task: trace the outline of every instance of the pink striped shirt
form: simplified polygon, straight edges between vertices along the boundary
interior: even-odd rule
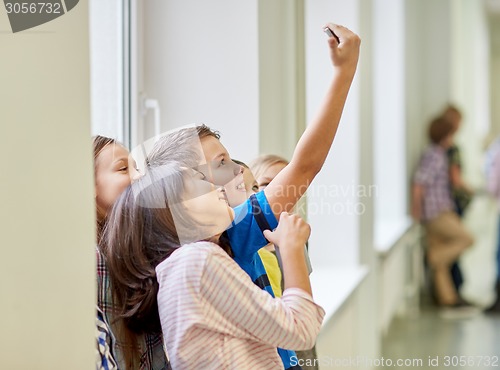
[[[156,267],[157,278],[159,283],[158,302],[159,312],[165,344],[173,369],[218,369],[283,369],[283,364],[277,352],[277,347],[298,350],[313,348],[325,311],[313,302],[312,297],[303,290],[296,288],[286,289],[281,299],[273,297],[255,285],[244,271],[217,245],[209,242],[198,242],[181,247]]]

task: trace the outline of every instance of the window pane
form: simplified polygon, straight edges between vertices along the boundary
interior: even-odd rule
[[[123,1],[117,1],[89,0],[90,26],[91,81],[91,101],[92,135],[98,134],[114,138],[122,142],[124,141],[123,116],[124,88],[123,75],[123,42],[124,38],[123,25]]]

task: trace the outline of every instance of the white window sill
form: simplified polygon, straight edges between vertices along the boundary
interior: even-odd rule
[[[339,267],[317,268],[313,266],[313,271],[310,276],[314,300],[318,304],[325,310],[325,317],[323,323],[325,324],[342,306],[346,302],[366,276],[368,272],[368,268],[364,266]]]
[[[375,227],[375,248],[376,252],[380,255],[384,255],[388,253],[401,237],[406,233],[408,229],[412,227],[413,223],[411,217],[406,216],[398,220],[376,222]]]

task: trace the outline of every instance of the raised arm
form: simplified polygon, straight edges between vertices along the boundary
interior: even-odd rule
[[[265,189],[265,194],[277,218],[281,212],[291,210],[298,200],[305,192],[316,175],[322,168],[334,139],[349,90],[356,70],[359,53],[360,38],[351,31],[341,25],[328,24],[327,26],[336,34],[340,42],[334,37],[327,39],[330,50],[330,56],[333,66],[333,77],[321,107],[315,119],[310,123],[301,137],[297,145],[289,165],[283,169]]]

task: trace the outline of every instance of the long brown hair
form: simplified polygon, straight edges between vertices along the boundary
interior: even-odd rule
[[[97,177],[97,159],[101,152],[109,145],[117,143],[115,139],[99,135],[93,136],[93,152],[94,174],[94,179],[98,178]],[[96,200],[96,224],[97,240],[99,241],[102,231],[104,227],[106,216],[106,212],[98,206]]]
[[[124,359],[128,370],[137,368],[140,355],[138,339],[142,333],[161,333],[161,328],[157,304],[158,283],[156,279],[155,267],[180,246],[173,217],[168,203],[177,200],[182,193],[183,185],[182,171],[174,163],[151,170],[143,177],[125,189],[117,200],[108,216],[101,240],[101,247],[106,258],[115,310],[115,325],[120,329],[116,334],[123,349]]]
[[[180,245],[178,230],[194,230],[192,235],[183,235],[183,239],[191,237],[192,241],[196,241],[196,224],[183,207],[182,200],[184,192],[185,176],[189,168],[176,162],[172,162],[151,169],[141,178],[128,187],[120,196],[109,213],[101,244],[109,272],[111,289],[116,309],[115,314],[117,326],[122,329],[116,334],[124,349],[125,362],[129,370],[137,366],[139,356],[138,337],[143,333],[161,333],[161,326],[157,304],[158,284],[155,270],[156,266],[171,255]]]

